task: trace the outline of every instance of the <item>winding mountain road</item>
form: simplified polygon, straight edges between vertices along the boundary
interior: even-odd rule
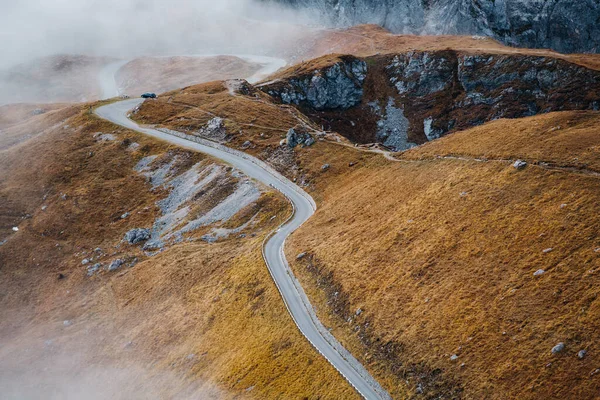
[[[128,118],[128,113],[137,106],[142,103],[143,99],[132,99],[107,105],[97,109],[96,113],[99,117],[121,126],[179,146],[207,154],[219,159],[244,172],[247,176],[272,187],[286,196],[294,207],[294,215],[266,239],[263,248],[263,254],[266,264],[291,316],[302,333],[319,352],[330,362],[365,399],[392,399],[389,395],[355,358],[337,341],[318,319],[304,291],[291,270],[284,254],[284,246],[287,238],[316,212],[316,204],[310,195],[265,163],[251,156],[210,141],[200,139],[180,133],[172,134],[154,129],[141,127]]]

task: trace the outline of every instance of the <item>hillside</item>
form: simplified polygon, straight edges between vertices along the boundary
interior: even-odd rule
[[[117,83],[130,94],[163,90],[156,99],[147,99],[128,114],[133,121],[169,135],[173,130],[216,142],[261,159],[306,191],[317,203],[316,213],[285,241],[285,256],[298,280],[323,324],[395,399],[595,399],[600,382],[599,332],[600,200],[600,57],[592,54],[565,55],[546,50],[511,48],[492,39],[475,36],[399,36],[372,24],[346,29],[310,29],[300,42],[279,57],[300,61],[254,85],[239,77],[253,75],[261,66],[233,56],[142,58],[131,61],[117,74]],[[11,398],[77,398],[94,393],[98,398],[357,399],[361,396],[298,331],[264,262],[263,244],[293,212],[288,198],[269,185],[217,159],[117,126],[94,115],[94,109],[118,99],[74,104],[13,104],[0,107],[0,344],[0,392]],[[35,71],[70,71],[95,88],[98,70],[112,60],[75,70],[41,62]]]
[[[598,196],[597,158],[599,113],[560,113],[512,121],[501,120],[449,136],[403,154],[396,163],[379,157],[361,161],[361,168],[346,168],[346,162],[331,155],[332,170],[341,172],[321,185],[324,200],[317,215],[289,242],[288,257],[304,252],[309,255],[293,266],[320,305],[319,314],[350,347],[374,368],[396,375],[397,382],[408,380],[413,392],[432,399],[439,396],[455,398],[594,398],[597,385],[595,345],[599,325],[596,298],[599,238],[598,221],[594,211]],[[529,161],[531,165],[520,172],[511,165],[519,158]],[[555,356],[550,350],[562,341],[567,348]],[[580,350],[588,352],[583,359],[577,358]]]
[[[241,187],[247,186],[241,175],[204,156],[168,146],[96,119],[86,105],[70,108],[71,115],[56,127],[50,113],[29,125],[29,130],[48,129],[45,133],[0,152],[2,211],[2,224],[0,252],[1,345],[0,390],[11,397],[63,398],[93,392],[101,398],[148,396],[156,398],[304,398],[318,392],[321,398],[355,398],[350,386],[306,342],[286,315],[285,307],[262,261],[261,244],[266,234],[288,217],[289,210],[284,200],[267,188],[258,187],[261,194],[245,207],[241,196],[236,204],[242,207],[225,221],[215,221],[185,235],[185,241],[168,241],[159,253],[123,242],[124,234],[134,228],[162,229],[156,224],[173,213],[160,207],[172,206],[182,194],[176,183],[198,172],[202,177],[210,170],[215,179],[194,193],[176,212],[189,208],[188,221],[210,215]],[[125,263],[114,271],[107,270],[117,259]],[[164,175],[168,186],[160,186]]]
[[[597,200],[599,112],[592,111],[553,112],[522,119],[501,119],[453,133],[413,149],[385,157],[371,147],[355,147],[334,132],[319,133],[319,127],[297,109],[274,104],[264,91],[243,83],[217,82],[166,94],[143,105],[134,117],[138,120],[209,137],[212,131],[205,129],[216,116],[223,119],[226,133],[218,139],[263,158],[303,185],[320,204],[316,215],[288,241],[287,258],[294,261],[300,253],[305,255],[291,264],[316,306],[319,316],[395,397],[404,398],[408,389],[416,398],[593,398],[597,380],[594,349],[598,324],[594,304],[599,222],[593,212]],[[313,135],[317,143],[290,149],[288,128]],[[299,79],[303,73],[300,66],[277,75],[266,83]],[[341,56],[311,61],[311,72],[353,57]],[[512,166],[519,158],[530,163],[523,171]],[[555,356],[550,349],[563,342],[566,349]],[[580,350],[587,351],[583,359],[577,358]],[[529,62],[526,55],[519,62]]]

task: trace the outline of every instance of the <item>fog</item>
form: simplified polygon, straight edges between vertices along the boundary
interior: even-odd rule
[[[204,380],[186,378],[184,373],[164,368],[157,368],[139,360],[135,346],[121,350],[121,357],[113,358],[103,356],[97,343],[111,343],[109,336],[94,326],[92,338],[89,334],[87,342],[80,337],[81,333],[42,339],[33,335],[23,334],[16,340],[6,342],[0,341],[0,399],[7,400],[129,400],[135,399],[156,400],[168,398],[180,400],[205,399],[218,399],[228,397],[216,385]],[[182,357],[179,362],[188,368],[192,368],[198,357]],[[51,327],[44,327],[52,331]]]
[[[271,4],[267,5],[259,0],[17,0],[0,0],[0,41],[1,45],[0,70],[39,57],[57,54],[79,54],[128,58],[141,55],[162,55],[239,52],[265,54],[276,52],[281,42],[301,34],[303,25],[316,23],[315,16],[301,14]]]

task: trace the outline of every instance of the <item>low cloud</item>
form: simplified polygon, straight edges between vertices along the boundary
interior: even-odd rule
[[[256,0],[27,0],[0,0],[0,38],[3,53],[0,59],[0,69],[39,57],[57,54],[79,54],[120,57],[124,58],[145,55],[163,55],[241,52],[263,54],[275,51],[280,43],[286,39],[301,34],[303,23],[312,23],[314,19],[294,11]]]

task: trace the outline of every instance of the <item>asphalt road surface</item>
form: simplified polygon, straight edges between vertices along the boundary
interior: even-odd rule
[[[312,216],[317,209],[313,198],[292,182],[278,173],[265,163],[253,157],[235,150],[229,149],[219,144],[206,141],[200,143],[154,129],[140,127],[128,117],[128,113],[143,101],[142,99],[132,99],[107,105],[97,109],[96,114],[100,117],[116,124],[173,144],[213,156],[242,171],[249,177],[270,186],[284,194],[294,206],[295,213],[292,218],[274,232],[264,243],[263,252],[264,258],[269,270],[294,321],[302,333],[319,352],[333,365],[365,399],[390,399],[389,395],[354,357],[334,338],[318,319],[305,293],[289,267],[284,254],[285,239]]]

